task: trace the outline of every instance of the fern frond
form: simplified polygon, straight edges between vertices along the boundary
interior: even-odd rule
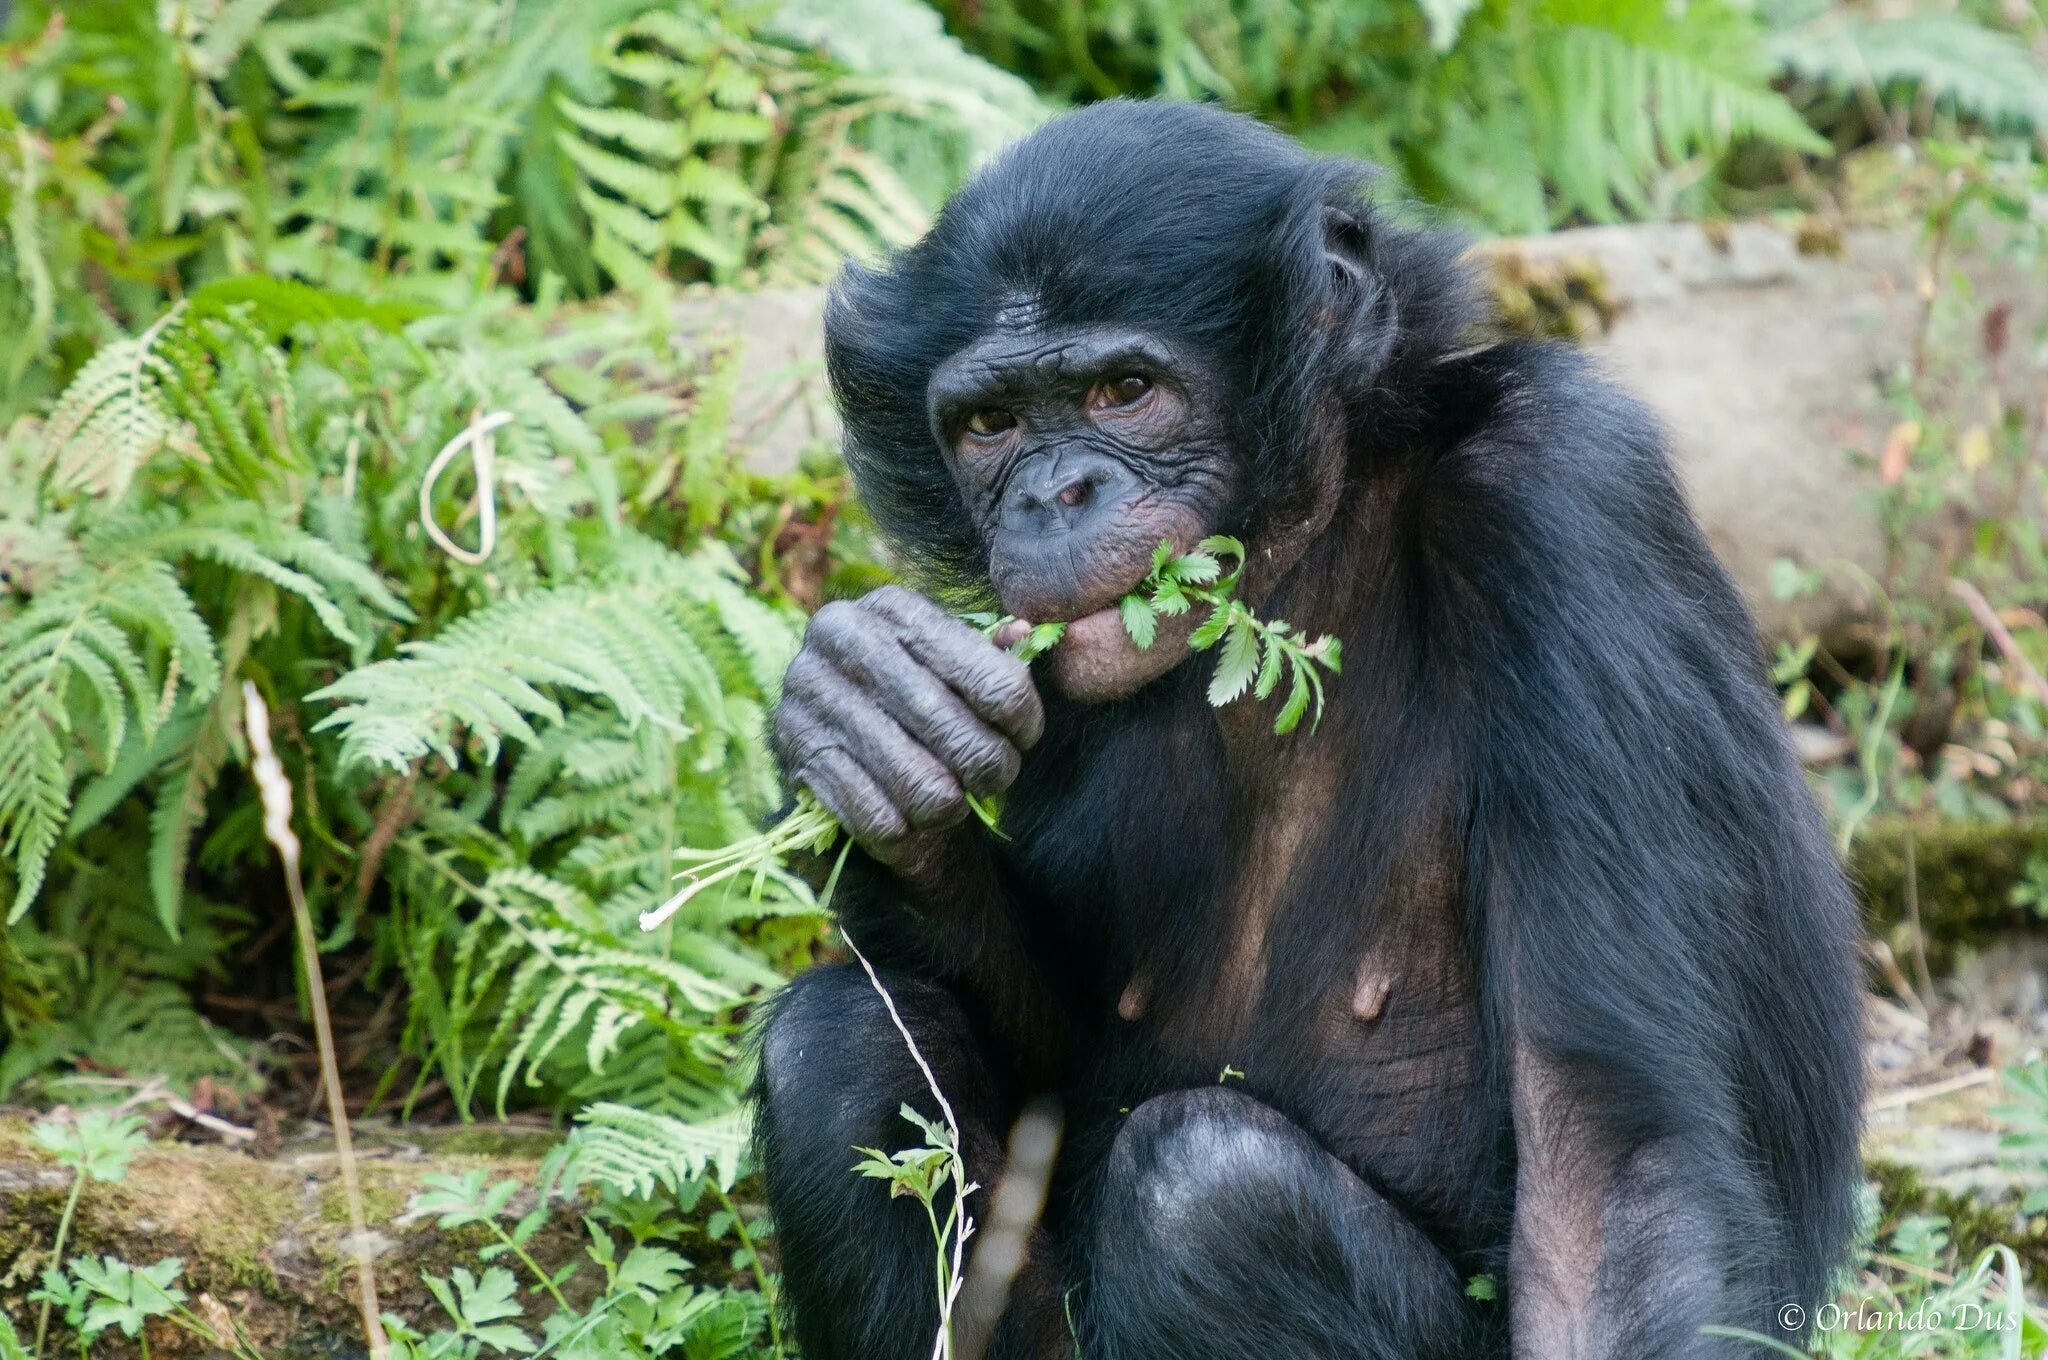
[[[579,889],[526,866],[495,870],[480,883],[464,883],[465,892],[483,911],[463,932],[457,947],[450,1008],[468,1015],[487,1007],[498,1019],[479,1044],[475,1064],[451,1075],[451,1091],[466,1108],[486,1065],[497,1069],[496,1105],[501,1113],[516,1081],[538,1086],[547,1065],[565,1045],[581,1038],[580,1062],[590,1070],[601,1070],[629,1033],[651,1024],[678,1041],[687,1040],[706,1018],[735,1006],[745,995],[732,981],[613,934],[598,917],[594,904]]]
[[[1773,36],[1770,52],[1790,73],[1843,89],[1908,87],[1951,105],[1958,113],[1995,131],[2026,133],[2048,129],[2048,72],[2019,38],[1955,14],[1930,13],[1869,20],[1832,13],[1802,28]]]
[[[592,107],[563,95],[556,100],[556,105],[567,118],[585,132],[600,138],[618,141],[634,152],[672,163],[686,155],[692,140],[692,130],[676,122],[653,117],[633,109]]]
[[[1533,36],[1528,68],[1538,79],[1530,94],[1541,163],[1568,209],[1602,220],[1615,219],[1619,207],[1641,211],[1648,205],[1647,187],[1659,172],[1694,155],[1715,154],[1747,137],[1819,155],[1829,147],[1784,99],[1757,78],[1761,57],[1748,19],[1715,0],[1704,0],[1676,12],[1658,0],[1549,0]]]
[[[159,782],[151,814],[147,866],[151,897],[166,933],[174,940],[179,938],[186,871],[191,843],[204,821],[207,799],[228,759],[228,747],[217,725],[205,727],[180,761],[169,768]]]
[[[13,864],[17,886],[7,919],[18,920],[37,894],[52,851],[69,816],[72,786],[85,767],[111,768],[133,725],[146,736],[155,730],[179,689],[195,700],[211,696],[221,678],[212,635],[168,565],[152,557],[116,554],[117,535],[88,540],[89,569],[63,576],[0,627],[0,850]],[[163,659],[152,666],[142,659],[152,652]]]
[[[623,1196],[647,1197],[662,1189],[678,1194],[710,1173],[721,1189],[730,1190],[737,1178],[751,1138],[751,1120],[743,1107],[688,1121],[611,1102],[597,1102],[577,1114],[578,1126],[567,1142],[560,1174],[569,1186],[596,1184]]]
[[[315,728],[342,732],[344,760],[401,768],[431,753],[459,764],[454,734],[464,728],[481,744],[484,762],[495,762],[504,737],[530,743],[539,737],[534,723],[559,724],[566,712],[551,690],[587,696],[613,707],[628,724],[651,723],[675,732],[724,723],[724,685],[698,640],[706,619],[697,601],[720,590],[717,570],[710,560],[678,558],[667,572],[600,584],[565,586],[499,600],[465,617],[435,638],[406,644],[402,656],[354,670],[310,698],[343,704]],[[745,612],[728,600],[727,610],[738,618]]]
[[[55,407],[45,427],[45,458],[52,484],[62,489],[79,489],[112,499],[122,494],[140,466],[175,437],[178,425],[158,389],[168,369],[154,348],[166,325],[175,324],[175,313],[138,338],[106,345],[80,370]]]

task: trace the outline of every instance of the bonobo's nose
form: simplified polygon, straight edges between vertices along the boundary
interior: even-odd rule
[[[1002,515],[1006,529],[1025,530],[1071,529],[1084,521],[1103,500],[1112,498],[1105,495],[1124,476],[1121,466],[1109,458],[1081,452],[1062,452],[1035,457],[1013,475],[1003,498]]]

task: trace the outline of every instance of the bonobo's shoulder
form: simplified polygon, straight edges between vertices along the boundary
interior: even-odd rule
[[[1667,531],[1671,515],[1688,516],[1672,470],[1661,425],[1649,408],[1608,379],[1587,357],[1561,344],[1516,341],[1443,359],[1435,406],[1441,414],[1428,463],[1427,486],[1433,503],[1452,502],[1462,523],[1539,533],[1602,521],[1621,534],[1634,528]]]
[[[1448,359],[1450,389],[1467,395],[1465,419],[1439,445],[1427,476],[1427,545],[1435,561],[1480,595],[1550,606],[1583,616],[1583,604],[1596,599],[1615,612],[1689,612],[1704,604],[1715,617],[1735,618],[1732,595],[1691,512],[1671,466],[1660,426],[1651,410],[1603,376],[1588,358],[1560,345],[1516,341]]]
[[[1458,419],[1448,450],[1461,470],[1519,471],[1555,477],[1652,471],[1666,464],[1662,429],[1649,408],[1610,379],[1584,352],[1557,342],[1509,341],[1442,359],[1442,405]]]

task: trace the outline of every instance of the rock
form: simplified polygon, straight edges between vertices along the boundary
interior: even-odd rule
[[[1867,603],[1845,572],[1834,571],[1821,595],[1790,604],[1772,599],[1768,576],[1779,557],[1807,566],[1849,563],[1870,571],[1881,569],[1885,544],[1871,505],[1875,475],[1852,464],[1848,449],[1875,454],[1892,422],[1881,384],[1910,360],[1919,307],[1915,285],[1921,252],[1915,232],[1857,228],[1829,238],[1827,251],[1808,251],[1799,225],[1744,223],[1732,225],[1655,224],[1590,228],[1489,243],[1478,252],[1515,278],[1557,278],[1570,331],[1607,329],[1586,341],[1616,378],[1643,397],[1671,431],[1679,469],[1708,535],[1770,633],[1839,632],[1863,616]],[[678,312],[679,330],[694,341],[737,336],[740,391],[733,424],[755,467],[790,469],[805,446],[835,432],[821,362],[822,289],[694,296]],[[2038,301],[2039,289],[2014,278],[2010,296]],[[2035,317],[2016,317],[2014,334],[2026,334]],[[1606,283],[1588,288],[1594,270]]]
[[[805,448],[837,437],[838,427],[824,376],[822,349],[823,289],[785,288],[745,292],[721,290],[689,293],[674,314],[680,342],[700,350],[736,345],[737,387],[729,427],[746,451],[749,464],[762,472],[785,473],[794,469]]]

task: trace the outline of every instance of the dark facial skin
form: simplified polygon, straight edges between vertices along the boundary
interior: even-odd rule
[[[1220,387],[1192,361],[1152,335],[1121,329],[1046,329],[1022,307],[1007,310],[988,334],[937,368],[927,392],[931,426],[987,548],[991,580],[1005,610],[1030,623],[1066,620],[1068,631],[1040,668],[1065,695],[1088,703],[1131,693],[1183,661],[1197,613],[1161,619],[1152,647],[1139,649],[1123,629],[1117,602],[1147,576],[1154,551],[1163,540],[1185,551],[1222,524],[1238,479],[1214,396]],[[877,856],[911,874],[967,815],[966,794],[993,795],[1008,789],[1044,721],[1032,673],[1004,649],[1016,634],[989,641],[913,591],[893,586],[819,611],[786,678],[773,736],[783,763]]]
[[[1180,662],[1194,621],[1183,615],[1146,650],[1133,646],[1116,616],[1117,602],[1143,579],[1162,540],[1186,550],[1220,524],[1235,489],[1236,473],[1214,397],[1218,387],[1192,360],[1154,336],[1121,328],[1041,328],[1019,307],[981,339],[938,367],[928,387],[931,427],[988,550],[990,579],[1006,611],[1031,622],[1068,621],[1067,635],[1048,660],[1048,676],[1069,697],[1096,702],[1130,693]]]

